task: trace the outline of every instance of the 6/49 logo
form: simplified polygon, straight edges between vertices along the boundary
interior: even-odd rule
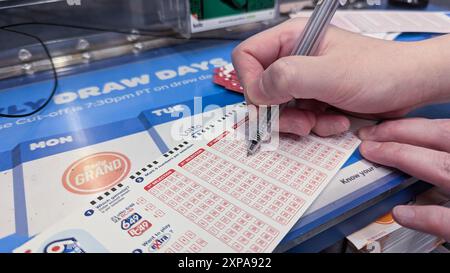
[[[137,213],[134,213],[125,219],[121,221],[121,227],[123,230],[127,230],[129,229],[140,220],[143,218]]]

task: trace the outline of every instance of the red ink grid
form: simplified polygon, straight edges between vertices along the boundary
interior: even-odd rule
[[[208,151],[205,151],[183,166],[184,169],[225,193],[239,200],[283,225],[287,225],[301,208],[305,203],[302,198],[279,187],[219,157]]]
[[[357,137],[351,132],[347,132],[336,136],[324,138],[318,136],[314,136],[316,137],[322,141],[326,143],[332,144],[347,150],[351,150],[355,148],[359,141]]]
[[[209,233],[231,247],[238,252],[263,252],[275,238],[279,233],[279,231],[240,208],[224,199],[192,180],[176,172],[173,172],[162,180],[158,179],[158,183],[151,183],[152,187],[146,188],[149,193],[156,197],[162,202],[168,205]]]
[[[345,160],[345,155],[344,153],[333,148],[308,138],[303,138],[299,139],[291,137],[283,137],[280,142],[279,149],[290,154],[302,159],[314,165],[319,166],[330,171],[336,168],[341,163]]]
[[[246,150],[245,143],[238,141],[228,140],[225,138],[211,147],[251,168],[259,171],[282,183],[309,196],[313,194],[325,180],[328,176],[323,172],[319,171],[301,163],[291,159],[277,152],[260,152],[249,159],[246,154]],[[204,166],[207,168],[210,166]]]
[[[208,244],[205,240],[198,236],[195,232],[191,231],[187,231],[176,241],[170,245],[170,247],[165,250],[165,253],[198,253],[203,251],[204,249]]]

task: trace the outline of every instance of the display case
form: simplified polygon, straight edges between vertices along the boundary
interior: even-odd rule
[[[185,37],[189,37],[193,34],[202,32],[251,23],[273,20],[277,18],[279,13],[279,4],[278,0],[169,0],[167,1],[159,1],[159,16],[162,22],[172,27]]]

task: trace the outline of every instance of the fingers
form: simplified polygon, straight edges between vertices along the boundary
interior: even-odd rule
[[[386,122],[380,125],[364,128],[359,131],[359,136],[364,140],[360,149],[363,156],[369,160],[384,165],[396,168],[442,188],[446,191],[450,191],[450,154],[436,150],[450,151],[449,137],[450,127],[449,121],[443,120],[409,119]],[[450,209],[437,206],[399,206],[394,209],[394,217],[398,223],[406,227],[432,234],[450,240]]]
[[[417,107],[414,106],[412,107],[407,107],[403,109],[392,111],[382,113],[374,114],[356,113],[358,112],[346,111],[341,109],[341,111],[355,117],[358,117],[364,119],[376,120],[385,119],[396,119],[401,118],[405,116]]]
[[[448,241],[450,240],[450,209],[448,208],[437,206],[398,206],[394,208],[393,213],[394,218],[400,225],[427,233],[435,235]]]
[[[450,120],[430,120],[416,118],[418,119],[407,119],[395,121],[390,121],[382,123],[381,125],[368,127],[362,129],[358,132],[359,136],[362,140],[368,140],[380,142],[395,142],[402,143],[450,152]]]
[[[316,125],[313,129],[313,132],[322,137],[332,136],[333,135],[337,135],[347,131],[350,129],[350,120],[346,117],[342,115],[332,114],[318,114],[316,118]]]
[[[338,98],[342,99],[338,91],[342,81],[340,79],[339,72],[336,68],[336,63],[324,56],[316,57],[294,56],[290,56],[279,59],[269,66],[265,71],[261,73],[261,77],[252,79],[253,83],[253,87],[246,90],[247,95],[251,102],[261,105],[264,104],[280,104],[295,99],[315,99],[330,104],[335,103]],[[326,80],[323,78],[326,74]]]
[[[296,20],[291,20],[285,23],[260,33],[248,39],[235,48],[232,54],[233,64],[239,76],[239,78],[245,90],[259,89],[258,85],[263,71],[279,58],[289,55],[299,34],[304,26],[306,22],[304,19]]]
[[[385,142],[363,141],[360,147],[361,154],[367,159],[373,162],[398,169],[420,179],[431,183],[442,188],[447,191],[450,190],[450,154],[421,147],[393,142]]]
[[[315,100],[296,100],[296,106],[300,109],[308,110],[316,114],[316,125],[312,131],[316,134],[323,137],[335,135],[348,131],[350,128],[350,120],[346,116],[338,114],[331,114],[327,113],[327,109],[329,109],[329,105],[325,103]]]
[[[339,134],[349,130],[350,126],[350,121],[345,116],[333,114],[316,114],[310,111],[298,109],[299,108],[286,108],[283,112],[280,118],[279,131],[293,134],[301,136],[307,136],[312,131],[318,135],[324,137]]]
[[[279,132],[289,133],[301,136],[305,136],[309,135],[311,131],[316,125],[316,118],[315,114],[309,111],[306,111],[295,108],[286,108],[280,117],[279,128]]]

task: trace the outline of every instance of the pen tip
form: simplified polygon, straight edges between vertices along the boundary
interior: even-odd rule
[[[255,154],[259,147],[259,143],[261,142],[254,140],[250,141],[249,140],[247,151],[247,157],[251,156]]]

